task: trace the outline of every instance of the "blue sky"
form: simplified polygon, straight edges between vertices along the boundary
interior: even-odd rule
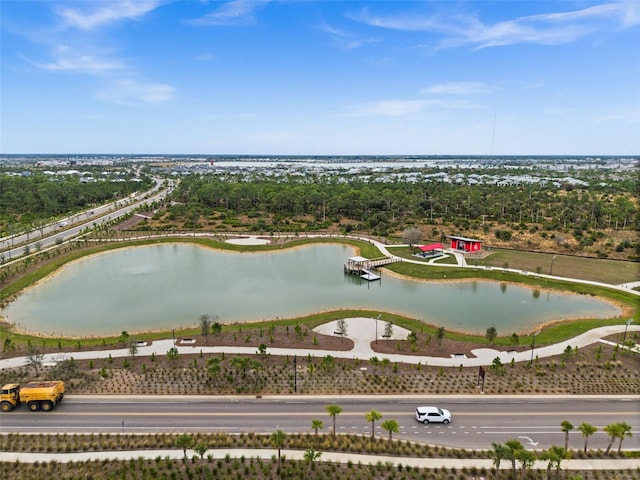
[[[0,0],[0,153],[106,153],[344,155],[421,154],[640,155],[640,1],[479,1],[316,1],[296,0],[168,1],[144,0],[24,1]]]

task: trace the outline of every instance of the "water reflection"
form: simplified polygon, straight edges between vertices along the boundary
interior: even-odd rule
[[[343,272],[343,261],[356,253],[352,247],[341,245],[314,245],[265,253],[235,253],[213,250],[190,244],[164,244],[118,250],[94,256],[69,265],[26,292],[2,312],[8,321],[27,331],[71,335],[110,334],[155,329],[168,329],[197,324],[202,314],[219,315],[222,322],[241,322],[293,317],[323,311],[341,309],[368,309],[395,312],[448,328],[482,333],[492,323],[500,335],[529,330],[539,323],[568,318],[605,318],[620,315],[618,307],[592,297],[550,292],[547,301],[539,301],[531,288],[508,284],[477,280],[441,283],[406,280],[383,273],[381,282],[367,282]]]

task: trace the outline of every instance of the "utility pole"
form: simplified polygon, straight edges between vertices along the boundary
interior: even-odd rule
[[[531,351],[530,368],[532,365],[534,352],[535,342],[535,337],[542,332],[540,330],[532,334],[532,347]]]
[[[633,320],[631,317],[626,323],[622,342],[622,346],[623,350],[625,348],[625,344],[628,327],[633,321]]]

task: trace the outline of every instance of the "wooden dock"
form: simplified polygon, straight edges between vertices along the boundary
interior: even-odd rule
[[[357,275],[368,281],[373,281],[380,280],[381,276],[375,271],[380,267],[389,264],[401,261],[401,259],[397,257],[384,257],[376,259],[368,259],[364,257],[357,256],[355,257],[350,257],[344,265],[344,272]]]

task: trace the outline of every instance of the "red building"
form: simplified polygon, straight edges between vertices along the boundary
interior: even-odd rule
[[[450,248],[456,250],[464,251],[465,253],[480,252],[482,243],[480,240],[472,239],[464,237],[452,236],[447,236],[451,241]]]
[[[441,254],[444,252],[444,248],[443,244],[435,243],[436,244],[423,245],[418,247],[423,257],[432,256],[436,256]]]

